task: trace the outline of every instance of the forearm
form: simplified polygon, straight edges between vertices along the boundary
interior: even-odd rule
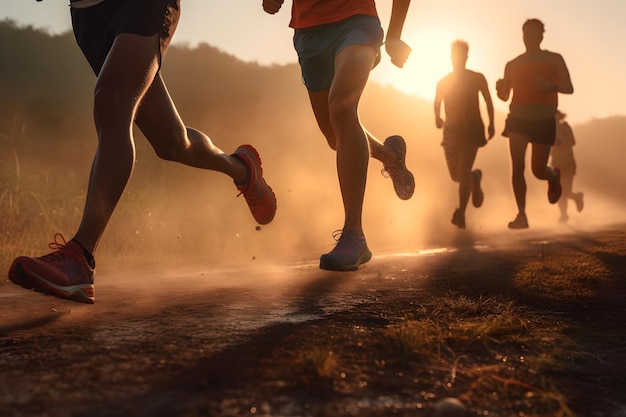
[[[391,15],[389,26],[387,32],[386,39],[390,40],[393,39],[400,39],[408,10],[410,2],[410,0],[393,0]]]
[[[434,102],[433,108],[434,112],[435,118],[439,118],[441,113],[441,100],[437,98],[436,98]]]

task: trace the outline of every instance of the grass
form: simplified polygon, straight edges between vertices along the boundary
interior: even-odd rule
[[[452,293],[440,298],[432,298],[422,306],[419,316],[407,318],[404,323],[391,326],[385,331],[386,342],[394,351],[395,359],[406,365],[413,363],[446,373],[445,380],[450,388],[465,381],[472,381],[471,390],[473,394],[472,402],[477,402],[480,396],[486,396],[481,400],[487,402],[495,400],[505,403],[516,404],[525,413],[539,411],[564,416],[574,416],[569,407],[565,396],[551,378],[545,377],[546,371],[553,371],[558,360],[547,348],[546,342],[552,338],[567,339],[562,333],[546,332],[547,325],[542,317],[534,317],[528,308],[518,305],[513,301],[481,296],[474,299]],[[516,368],[528,369],[521,378]]]

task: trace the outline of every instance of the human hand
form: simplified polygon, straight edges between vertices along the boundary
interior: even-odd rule
[[[436,126],[439,130],[440,129],[443,127],[444,123],[443,119],[440,117],[436,117],[435,123],[436,121]]]
[[[504,79],[498,79],[496,82],[496,91],[499,92],[504,89],[505,89],[505,83]]]
[[[394,39],[390,40],[388,39],[385,43],[385,49],[387,53],[391,58],[391,62],[396,66],[402,69],[412,50],[406,43],[399,39]]]
[[[263,9],[266,13],[270,14],[274,14],[278,12],[282,6],[284,0],[263,0],[262,5],[263,3]]]
[[[488,140],[492,139],[494,137],[495,133],[495,128],[493,124],[489,124],[488,129]]]

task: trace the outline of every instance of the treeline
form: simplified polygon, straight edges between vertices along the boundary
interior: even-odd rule
[[[296,137],[311,134],[319,138],[297,64],[265,66],[243,61],[207,44],[192,48],[174,45],[169,50],[162,69],[165,80],[185,122],[208,132],[219,141],[252,134],[262,141],[264,136],[271,136],[272,142],[293,141]],[[71,32],[55,36],[31,27],[18,27],[13,21],[0,21],[0,123],[17,120],[26,124],[29,132],[27,140],[34,142],[56,140],[65,141],[92,135],[92,94],[95,78],[77,46]],[[362,110],[370,127],[389,125],[390,119],[398,122],[397,131],[406,131],[408,126],[425,126],[427,117],[429,133],[433,133],[430,104],[415,97],[408,97],[391,88],[382,88],[372,83],[366,94],[372,96]],[[395,113],[384,103],[398,101]],[[424,116],[424,123],[415,124],[415,114]],[[282,134],[287,131],[291,132],[287,137]]]

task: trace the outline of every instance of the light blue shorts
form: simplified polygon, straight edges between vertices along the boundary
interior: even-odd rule
[[[372,45],[377,51],[376,65],[380,59],[380,51],[384,34],[378,17],[362,15],[356,15],[339,22],[302,29],[297,29],[294,35],[293,42],[298,55],[303,81],[309,92],[328,90],[332,83],[335,74],[334,63],[336,55],[349,45]]]

